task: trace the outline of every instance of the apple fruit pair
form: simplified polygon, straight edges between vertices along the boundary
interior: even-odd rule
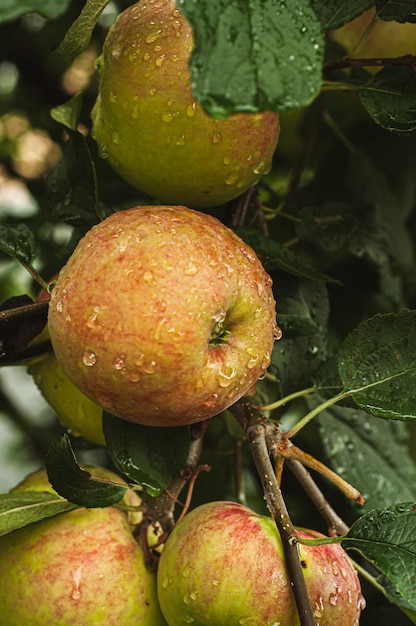
[[[0,626],[21,626],[25,624],[33,626],[57,625],[98,626],[163,626],[165,622],[159,608],[156,589],[156,574],[147,570],[142,549],[133,536],[128,517],[121,509],[114,507],[88,509],[81,508],[61,515],[35,523],[0,537]],[[12,491],[43,491],[55,493],[48,481],[45,469],[41,469],[29,476]],[[122,482],[120,478],[105,468],[87,468],[96,477]],[[141,503],[130,490],[126,498],[126,505]]]
[[[273,520],[256,514],[242,505],[232,502],[209,502],[194,509],[173,529],[165,544],[160,559],[157,576],[158,597],[162,611],[169,626],[177,626],[190,623],[200,626],[220,626],[235,624],[246,624],[252,626],[299,626],[300,622],[286,569],[280,536]],[[337,544],[314,546],[298,545],[301,562],[316,621],[319,626],[358,626],[361,609],[365,606],[356,572],[342,547]],[[300,535],[309,536],[306,532],[298,531]]]
[[[195,99],[191,89],[188,62],[194,44],[191,26],[177,8],[174,0],[141,0],[123,11],[108,33],[99,62],[100,78],[98,96],[92,112],[92,134],[99,145],[101,156],[107,157],[114,170],[132,185],[166,203],[183,204],[196,208],[222,204],[240,195],[269,171],[279,134],[279,115],[273,112],[239,113],[220,120],[209,116]]]
[[[404,23],[393,21],[384,21],[376,17],[376,11],[373,7],[342,27],[330,32],[332,39],[343,46],[349,55],[354,58],[391,58],[416,54],[416,24],[408,22]],[[368,67],[368,71],[376,71],[381,68]]]
[[[198,422],[218,414],[246,394],[254,392],[256,382],[269,365],[277,330],[271,279],[252,249],[215,217],[181,206],[144,206],[117,212],[95,226],[85,235],[60,273],[51,294],[48,317],[49,330],[54,352],[63,369],[80,390],[115,416],[144,425],[159,426],[178,426]]]
[[[50,352],[33,361],[29,367],[29,371],[34,381],[45,399],[56,413],[61,424],[70,430],[71,434],[82,437],[98,445],[106,445],[102,427],[102,407],[83,394],[72,382],[62,368],[54,353]],[[34,341],[44,341],[49,339],[49,330],[47,324],[42,332]],[[37,298],[37,302],[50,300],[50,294],[46,289],[42,289]],[[58,277],[54,276],[51,283]]]

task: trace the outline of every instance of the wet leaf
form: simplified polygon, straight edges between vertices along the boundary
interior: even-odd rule
[[[142,486],[152,496],[157,496],[162,490],[168,486],[185,464],[189,448],[189,429],[185,427],[166,428],[141,426],[115,417],[104,411],[103,416],[103,428],[107,446],[107,450],[114,464],[121,473]]]
[[[374,5],[373,0],[350,0],[346,2],[345,0],[327,0],[323,3],[322,0],[311,0],[311,5],[322,24],[325,29],[335,29],[339,28],[352,20]]]
[[[416,130],[416,70],[410,67],[387,66],[375,74],[360,90],[361,102],[373,119],[387,130],[399,133],[406,133]]]
[[[375,4],[376,6],[377,14],[380,19],[388,21],[393,20],[403,23],[406,22],[416,22],[416,9],[414,0],[376,0]]]
[[[283,0],[265,0],[258,2],[243,0],[178,0],[177,6],[191,24],[194,32],[195,46],[190,62],[192,76],[191,83],[194,94],[208,112],[215,117],[224,117],[236,111],[252,112],[267,110],[283,112],[298,108],[312,101],[317,95],[321,87],[324,40],[320,23],[307,0],[297,0],[296,4]]]
[[[345,391],[350,391],[353,399],[359,406],[372,413],[381,417],[397,419],[416,419],[415,397],[416,393],[416,311],[405,310],[398,314],[377,315],[363,322],[344,340],[339,354],[338,367]]]
[[[334,471],[360,491],[365,501],[365,505],[357,510],[361,513],[382,506],[388,506],[416,498],[416,466],[409,449],[406,425],[401,422],[380,419],[359,409],[342,406],[333,406],[323,412],[316,418],[320,433],[326,461]],[[309,401],[310,408],[316,405]]]
[[[82,106],[82,93],[78,93],[67,102],[52,109],[51,112],[51,117],[56,121],[74,131],[77,129]]]
[[[28,492],[20,492],[4,494],[0,494],[0,536],[2,536],[33,523],[74,510],[79,507],[75,504],[70,502],[53,493],[36,491],[34,492],[26,491]]]
[[[82,469],[78,464],[68,436],[65,434],[50,447],[46,460],[46,467],[50,483],[58,493],[69,501],[88,508],[103,507],[109,506],[121,501],[127,490],[128,486],[110,481],[93,477],[89,472]]]
[[[416,611],[416,504],[412,502],[397,504],[387,508],[372,510],[364,515],[354,523],[342,542],[343,548],[354,549],[361,554],[381,572],[395,588],[412,611]]]
[[[0,224],[0,249],[25,264],[30,264],[35,256],[37,251],[36,241],[33,233],[25,224],[21,223],[20,224],[14,225]]]
[[[101,14],[109,0],[87,0],[79,16],[73,23],[67,32],[63,40],[57,49],[58,53],[73,55],[77,54],[88,46],[94,28]]]

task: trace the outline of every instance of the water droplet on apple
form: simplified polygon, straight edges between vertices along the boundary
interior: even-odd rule
[[[253,369],[257,364],[259,360],[259,355],[257,351],[255,349],[248,347],[246,350],[247,354],[251,357],[250,358],[247,362],[246,365],[248,369]]]
[[[166,58],[166,54],[162,54],[156,59],[155,63],[157,67],[161,67]]]
[[[177,115],[177,113],[176,112],[168,111],[164,111],[161,116],[163,121],[166,122],[172,122],[172,121]]]
[[[148,34],[145,39],[145,42],[149,44],[152,43],[154,43],[160,37],[162,33],[161,29],[156,30],[158,31],[154,31]]]
[[[93,328],[97,321],[98,314],[100,309],[100,305],[96,305],[93,307],[93,311],[89,317],[85,325],[89,328]]]
[[[144,281],[149,283],[150,282],[153,280],[153,273],[149,270],[145,272],[144,271],[143,278]]]
[[[220,142],[222,138],[221,134],[217,131],[216,131],[212,134],[211,138],[213,143],[216,144],[220,143]]]
[[[94,366],[96,364],[97,360],[96,354],[91,350],[87,349],[84,353],[82,357],[82,360],[85,366],[90,367]]]
[[[190,276],[194,275],[198,273],[199,269],[193,262],[191,259],[185,266],[183,270],[184,275],[189,276]]]
[[[112,142],[117,145],[121,142],[120,141],[121,137],[119,132],[117,131],[116,131],[112,133]]]
[[[231,366],[225,364],[221,366],[221,367],[218,373],[218,383],[221,388],[225,388],[229,387],[232,383],[236,375],[235,369]]]
[[[216,579],[214,579],[212,583],[214,587],[215,586],[218,586],[220,584],[220,580]]]
[[[153,360],[152,359],[149,363],[144,366],[143,367],[143,371],[147,374],[152,374],[155,372],[156,368],[156,362]]]
[[[145,357],[146,356],[142,353],[135,358],[134,363],[137,367],[141,367],[144,363]]]
[[[182,571],[182,576],[186,578],[188,578],[190,574],[190,570],[189,567],[185,566],[183,570]]]
[[[194,618],[190,616],[185,616],[185,622],[186,624],[190,624],[194,622]]]
[[[194,117],[196,113],[196,102],[191,103],[193,104],[189,104],[186,108],[186,115],[189,117]]]
[[[128,378],[131,382],[136,383],[134,382],[139,382],[141,375],[137,370],[133,370],[128,374]]]
[[[113,364],[116,370],[121,370],[124,368],[125,364],[125,356],[126,355],[122,354],[115,359]]]
[[[169,580],[167,577],[162,580],[162,587],[163,589],[167,589],[169,585]]]
[[[227,178],[226,177],[225,184],[230,185],[235,185],[239,177],[239,175],[237,171],[233,171]]]
[[[185,135],[181,135],[176,142],[176,145],[181,146],[185,145],[186,141]]]
[[[59,300],[56,306],[56,310],[60,313],[62,313],[63,309],[63,304],[62,300]]]
[[[329,604],[332,606],[336,606],[338,602],[339,596],[337,592],[333,593],[332,592],[329,596]]]
[[[273,336],[276,341],[280,340],[282,338],[283,334],[283,333],[280,327],[279,326],[275,326],[273,330]]]

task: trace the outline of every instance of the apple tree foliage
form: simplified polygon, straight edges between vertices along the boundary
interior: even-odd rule
[[[250,401],[272,425],[295,441],[302,465],[312,456],[313,485],[343,520],[337,539],[357,562],[367,604],[361,624],[416,624],[416,132],[416,59],[410,56],[389,62],[389,41],[381,70],[374,74],[363,60],[351,61],[328,34],[375,5],[380,20],[416,22],[416,0],[377,1],[305,0],[178,0],[177,4],[194,29],[195,46],[190,63],[194,95],[212,116],[224,117],[233,112],[270,109],[281,113],[281,134],[271,170],[254,190],[225,206],[209,209],[255,249],[274,281],[278,322],[284,337],[274,347],[271,366]],[[93,64],[115,15],[131,3],[126,0],[63,0],[59,2],[4,0],[0,8],[0,297],[0,364],[6,369],[26,369],[31,357],[29,343],[45,325],[45,308],[32,306],[38,289],[63,265],[81,236],[93,225],[113,211],[153,201],[122,181],[100,157],[89,132],[97,82]],[[106,506],[120,501],[127,487],[95,479],[79,467],[78,459],[106,459],[128,480],[146,490],[150,502],[168,490],[188,461],[193,428],[159,429],[121,423],[109,414],[104,414],[105,451],[64,431],[57,419],[36,426],[13,398],[20,393],[0,380],[1,421],[16,423],[30,457],[47,466],[50,478],[60,496],[24,493],[0,495],[0,535],[79,506]],[[199,460],[205,469],[194,482],[191,506],[215,499],[235,499],[265,512],[263,488],[242,422],[232,408],[208,423]],[[280,486],[293,523],[328,532],[304,475],[289,472],[295,459],[282,450],[274,459],[276,467],[288,460]],[[59,158],[34,171],[25,167],[34,135],[59,150]],[[340,492],[335,476],[360,491],[364,504]],[[64,80],[72,71],[86,74],[85,82],[72,89]],[[330,471],[317,473],[316,459]]]

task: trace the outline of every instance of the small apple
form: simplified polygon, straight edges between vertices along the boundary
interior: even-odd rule
[[[52,291],[48,316],[49,330],[54,351],[61,366],[79,389],[114,415],[136,423],[155,426],[177,426],[201,421],[221,412],[245,394],[254,391],[255,383],[269,365],[276,332],[275,305],[270,278],[252,249],[215,217],[180,206],[144,206],[117,212],[92,228],[80,242],[66,265],[61,271]]]
[[[162,611],[169,626],[176,626],[191,623],[201,626],[222,626],[230,624],[249,624],[253,626],[300,626],[295,602],[285,567],[284,555],[279,533],[272,519],[258,515],[242,505],[231,502],[209,502],[194,509],[173,529],[164,546],[158,568],[158,596]],[[364,605],[357,574],[343,549],[338,545],[306,546],[298,543],[300,558],[316,621],[319,626],[358,626],[360,613]]]
[[[73,435],[80,436],[98,445],[105,446],[105,440],[102,427],[102,408],[79,390],[68,377],[57,360],[55,354],[52,352],[33,361],[29,367],[29,371],[34,381],[45,399],[50,405],[57,415],[61,424],[70,430]],[[50,300],[50,292],[42,290],[37,297],[36,302]],[[36,341],[49,339],[49,330],[47,324],[41,334]],[[57,279],[56,275],[52,280]]]
[[[30,525],[0,538],[0,626],[20,626],[27,624],[33,626],[57,625],[96,626],[164,626],[165,622],[159,608],[156,590],[156,576],[146,568],[142,550],[132,534],[127,516],[115,506],[99,509],[80,509]],[[54,491],[47,479],[46,473],[43,469],[31,475],[12,491]],[[97,476],[122,482],[121,478],[102,468],[91,472]],[[131,494],[126,502],[132,503]]]
[[[189,58],[193,47],[192,28],[176,7],[175,0],[157,0],[150,2],[142,0],[124,10],[108,33],[100,60],[100,82],[98,96],[92,112],[93,127],[92,134],[99,146],[102,157],[107,157],[114,170],[132,185],[166,203],[183,204],[193,207],[208,207],[224,203],[240,195],[269,171],[279,134],[279,115],[272,112],[234,114],[221,121],[208,116],[195,99],[190,86]]]
[[[330,35],[333,40],[342,45],[350,56],[358,58],[391,58],[416,54],[416,23],[402,23],[391,21],[384,21],[375,17],[376,13],[374,8],[367,11],[355,19],[336,30],[330,31]],[[374,72],[380,68],[366,68]]]

